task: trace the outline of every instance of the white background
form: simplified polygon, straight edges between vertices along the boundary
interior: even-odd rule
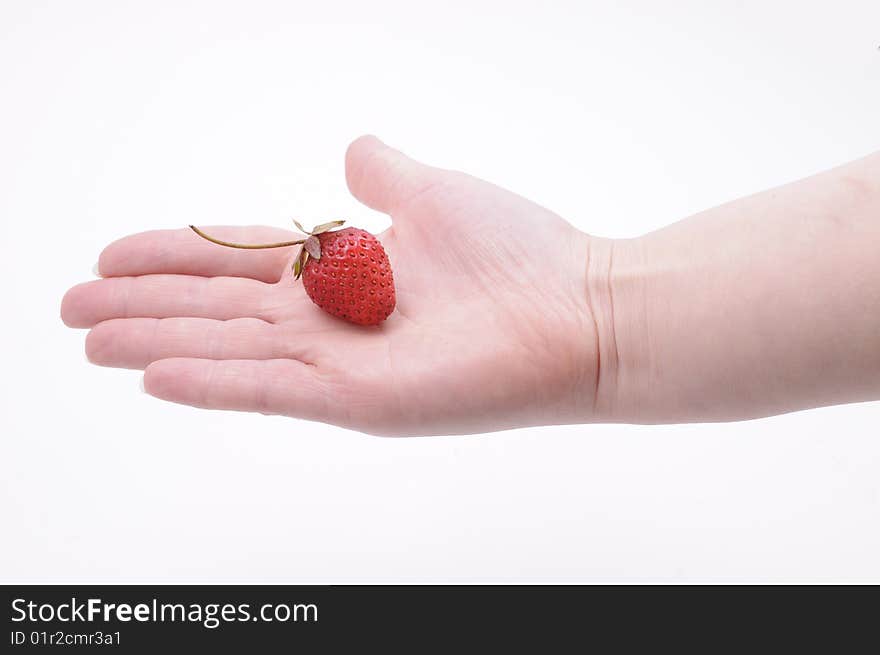
[[[0,192],[3,337],[0,428],[0,582],[423,582],[880,581],[880,404],[821,409],[741,424],[651,427],[570,426],[456,438],[382,439],[292,419],[203,411],[164,403],[138,392],[140,373],[92,367],[83,360],[83,332],[64,328],[57,315],[64,290],[85,279],[104,244],[128,233],[197,222],[287,224],[292,215],[310,222],[340,216],[376,231],[388,220],[358,205],[346,192],[341,158],[350,139],[370,131],[419,159],[482,176],[546,205],[587,231],[603,236],[634,236],[722,202],[822,170],[880,149],[880,2],[435,2],[2,2],[0,6]]]

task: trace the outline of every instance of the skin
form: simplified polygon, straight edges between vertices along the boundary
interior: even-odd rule
[[[323,421],[373,434],[406,436],[487,432],[523,426],[591,422],[665,422],[739,420],[821,405],[880,399],[880,154],[821,175],[712,210],[635,240],[607,240],[583,234],[557,215],[514,194],[467,175],[422,165],[370,136],[355,140],[346,153],[346,178],[352,194],[365,205],[390,215],[394,225],[379,236],[393,265],[399,305],[382,326],[364,329],[335,319],[314,306],[288,271],[296,249],[236,251],[206,242],[188,229],[148,232],[123,238],[104,249],[98,264],[102,279],[72,287],[62,302],[62,319],[71,327],[90,328],[86,341],[87,358],[98,365],[144,369],[144,390],[158,398],[199,407],[260,412]],[[205,232],[233,242],[260,243],[297,239],[299,234],[266,227],[205,227]]]
[[[819,406],[880,399],[880,152],[847,165],[698,214],[630,243],[615,274],[617,341],[621,352],[618,384],[609,394],[608,413],[616,420],[634,419],[640,422],[724,421],[754,418]]]

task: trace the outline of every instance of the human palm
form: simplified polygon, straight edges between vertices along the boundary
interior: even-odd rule
[[[249,251],[227,249],[204,241],[189,230],[157,231],[130,236],[109,245],[98,262],[103,279],[73,287],[62,302],[62,317],[69,326],[92,328],[85,343],[89,360],[101,365],[145,369],[145,390],[159,398],[206,408],[254,411],[323,421],[376,434],[409,435],[481,432],[520,426],[583,420],[594,396],[597,366],[594,327],[586,297],[586,258],[589,238],[552,213],[502,189],[460,173],[423,166],[368,136],[351,145],[346,158],[346,175],[351,192],[365,204],[392,217],[393,226],[379,236],[393,265],[398,309],[379,327],[366,328],[339,321],[313,305],[290,273],[293,249]],[[210,233],[223,239],[256,243],[296,238],[290,232],[269,228],[210,228]]]

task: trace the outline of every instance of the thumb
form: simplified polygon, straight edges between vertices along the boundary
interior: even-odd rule
[[[435,183],[441,171],[412,160],[403,153],[388,146],[374,136],[366,135],[357,139],[348,147],[345,160],[346,178],[349,189],[355,198],[372,209],[391,215],[408,201]]]

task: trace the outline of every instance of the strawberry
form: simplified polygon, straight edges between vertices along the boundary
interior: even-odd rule
[[[325,311],[342,319],[361,325],[378,325],[394,310],[396,302],[392,271],[385,250],[375,236],[363,230],[351,227],[336,231],[331,231],[308,237],[304,249],[308,254],[308,258],[302,270],[302,277],[306,293],[313,302]],[[308,242],[312,239],[319,241],[317,247]]]
[[[261,249],[302,245],[293,263],[293,274],[296,279],[302,278],[307,295],[317,306],[330,314],[356,324],[365,326],[378,325],[388,317],[395,308],[396,297],[391,266],[383,246],[372,234],[357,228],[333,229],[342,225],[344,221],[333,221],[318,226],[309,232],[294,220],[297,227],[308,236],[304,239],[271,244],[239,244],[218,240],[206,234],[194,226],[190,226],[198,235],[214,243],[232,248]]]

